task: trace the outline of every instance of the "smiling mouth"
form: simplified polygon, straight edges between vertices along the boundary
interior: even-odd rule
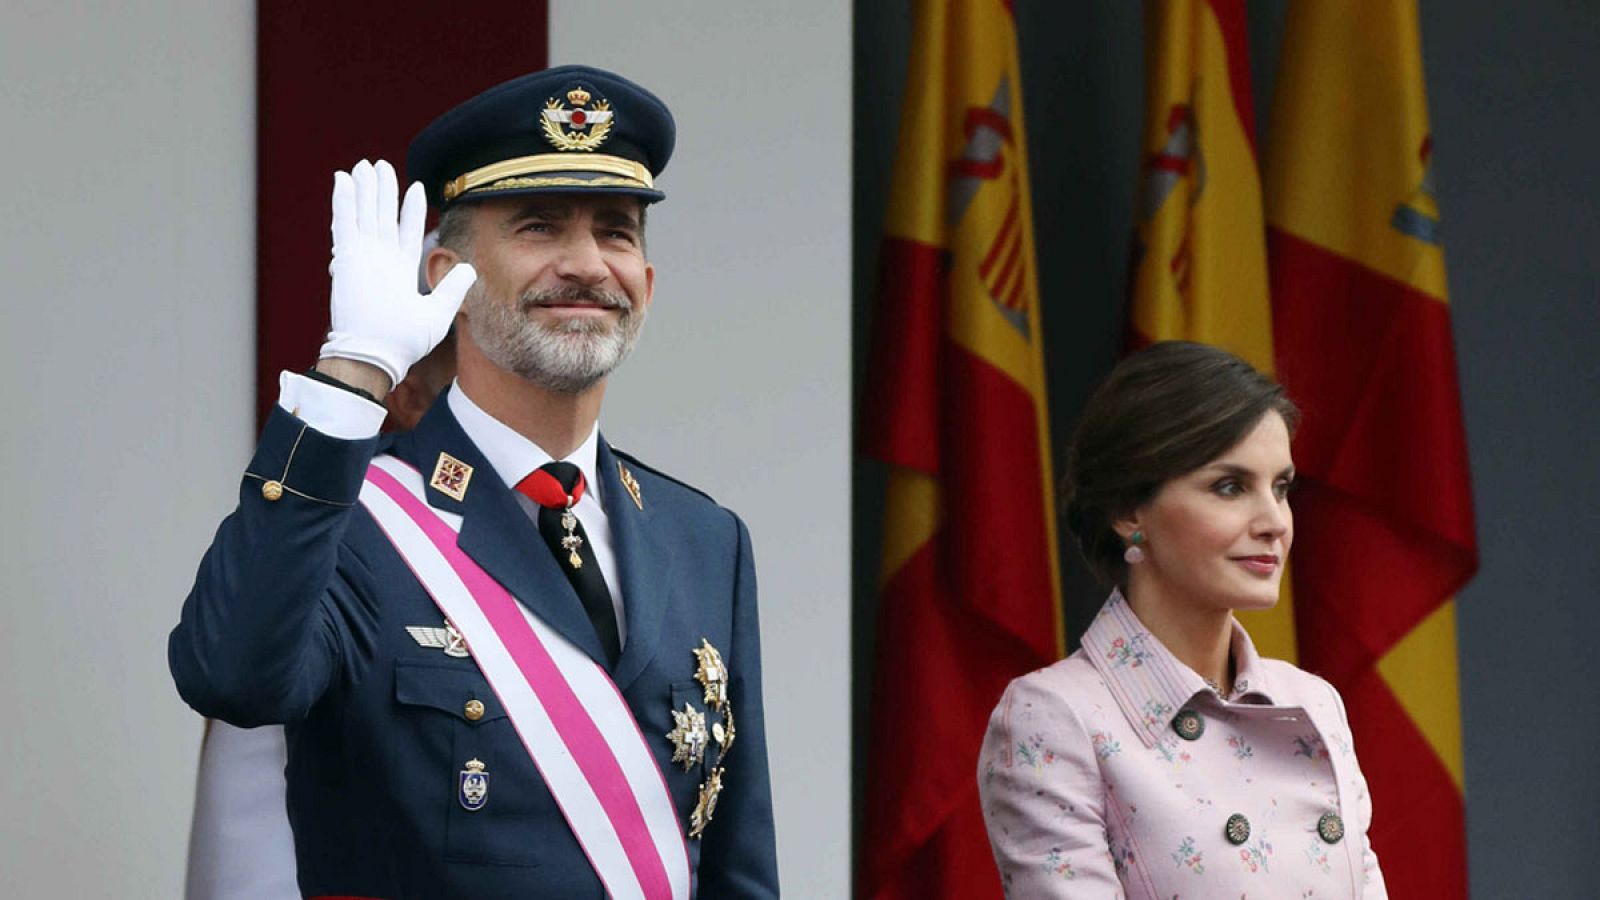
[[[1271,575],[1279,569],[1279,558],[1274,554],[1236,557],[1232,559],[1247,571],[1259,575]]]
[[[524,309],[542,309],[581,314],[596,314],[627,309],[630,305],[624,296],[612,295],[608,292],[580,287],[570,287],[538,292],[524,297],[523,304]]]
[[[554,302],[537,303],[532,306],[536,309],[555,310],[566,312],[603,313],[621,309],[615,304],[566,301],[552,301]]]

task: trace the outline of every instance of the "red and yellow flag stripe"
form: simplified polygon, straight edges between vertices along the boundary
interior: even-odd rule
[[[1294,448],[1303,486],[1296,496],[1295,584],[1301,661],[1336,684],[1344,697],[1374,799],[1373,841],[1394,896],[1465,897],[1466,875],[1453,595],[1476,570],[1477,550],[1440,234],[1431,173],[1431,147],[1415,0],[1374,0],[1337,4],[1299,1],[1290,7],[1275,104],[1265,192],[1278,375],[1306,413]]]
[[[868,770],[866,841],[857,883],[863,898],[980,898],[1000,895],[976,794],[975,757],[989,712],[1010,678],[1056,660],[1062,653],[1059,578],[1037,280],[1015,29],[1009,6],[994,0],[922,0],[915,5],[912,52],[881,264],[881,286],[861,429],[864,453],[889,465]]]
[[[1244,0],[1156,0],[1146,5],[1146,99],[1143,161],[1133,266],[1130,343],[1135,348],[1158,340],[1190,340],[1223,347],[1268,374],[1275,369],[1261,182],[1257,158]],[[1297,658],[1292,592],[1286,577],[1279,604],[1270,610],[1239,615],[1262,654],[1294,662]]]

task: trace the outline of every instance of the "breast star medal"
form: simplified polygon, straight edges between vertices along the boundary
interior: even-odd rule
[[[692,651],[698,660],[698,666],[695,677],[704,687],[704,702],[714,710],[721,712],[727,704],[728,698],[727,692],[729,675],[719,651],[709,643],[707,639],[702,638],[702,646]]]
[[[712,819],[722,788],[723,769],[718,767],[712,769],[705,782],[701,785],[696,806],[691,815],[691,827],[689,833],[691,839],[700,839],[706,827]]]
[[[489,785],[489,775],[483,762],[476,758],[468,761],[459,773],[459,788],[458,795],[461,805],[467,810],[473,812],[481,810],[486,804]]]
[[[671,710],[676,726],[666,735],[674,744],[673,762],[681,762],[685,771],[703,762],[709,742],[705,714],[695,709],[686,700],[683,710]]]

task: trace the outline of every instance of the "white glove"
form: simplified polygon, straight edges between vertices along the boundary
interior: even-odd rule
[[[429,295],[419,294],[417,282],[427,204],[421,183],[412,183],[397,214],[397,179],[391,164],[381,160],[375,165],[363,160],[348,173],[335,172],[332,200],[331,331],[319,357],[340,357],[370,364],[382,369],[397,386],[410,368],[444,338],[466,292],[476,280],[475,270],[465,262],[455,266]]]

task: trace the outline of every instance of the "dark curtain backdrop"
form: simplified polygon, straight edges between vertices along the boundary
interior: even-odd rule
[[[1444,3],[1421,3],[1423,51],[1482,561],[1479,575],[1459,596],[1458,620],[1466,768],[1470,881],[1474,897],[1585,896],[1600,781],[1589,751],[1600,737],[1600,697],[1589,650],[1600,631],[1600,471],[1589,448],[1600,436],[1600,176],[1585,150],[1599,140],[1600,5],[1543,0],[1510,6],[1485,0]],[[1058,455],[1088,394],[1121,353],[1143,100],[1143,4],[1017,1],[1052,421]],[[856,384],[858,398],[909,42],[910,1],[856,3],[854,261]],[[858,461],[855,480],[855,780],[861,783],[872,666],[883,472]],[[1248,7],[1258,131],[1265,138],[1287,0],[1251,0]],[[1102,598],[1063,531],[1062,570],[1070,633],[1078,635]],[[856,855],[870,851],[870,836],[861,835],[858,789]]]
[[[333,173],[363,159],[389,159],[404,178],[403,163],[409,140],[438,114],[498,82],[545,67],[548,56],[548,17],[546,0],[494,0],[456,5],[416,0],[397,0],[381,4],[261,0],[258,9],[257,405],[259,423],[276,400],[278,372],[302,370],[312,364],[329,326],[330,199]]]

